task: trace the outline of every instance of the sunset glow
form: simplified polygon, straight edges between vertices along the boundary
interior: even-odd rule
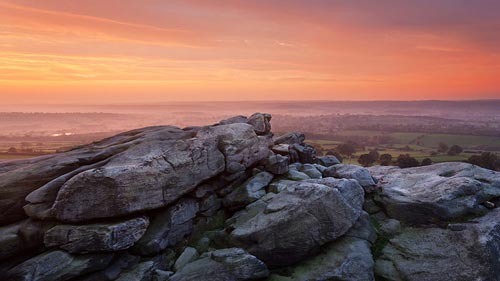
[[[56,1],[0,0],[0,95],[3,103],[64,103],[193,101],[198,100],[368,100],[469,99],[500,98],[500,1],[277,1],[205,1],[201,0],[179,1],[148,0],[144,1],[93,1]]]

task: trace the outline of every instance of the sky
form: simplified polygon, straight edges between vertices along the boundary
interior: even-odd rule
[[[263,100],[375,100],[484,99],[500,98],[500,1],[494,0],[407,0],[361,0],[355,1],[323,0],[168,0],[111,0],[47,1],[0,0],[0,103],[151,103],[172,101]]]

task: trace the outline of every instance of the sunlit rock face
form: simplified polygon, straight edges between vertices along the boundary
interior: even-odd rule
[[[304,134],[296,132],[274,137],[271,128],[271,115],[257,112],[249,117],[236,116],[208,126],[181,128],[161,126],[138,129],[63,153],[26,160],[0,163],[0,280],[9,280],[253,280],[373,280],[378,277],[392,280],[498,280],[500,244],[498,206],[500,196],[499,173],[462,163],[448,163],[416,168],[378,167],[365,168],[340,163],[335,157],[316,155],[314,148],[306,143]]]

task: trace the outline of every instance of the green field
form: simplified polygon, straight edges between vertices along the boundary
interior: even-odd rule
[[[380,154],[388,153],[395,159],[401,154],[408,154],[420,161],[426,158],[431,158],[434,163],[467,160],[470,156],[479,153],[480,146],[499,147],[498,153],[500,153],[500,137],[464,135],[440,134],[407,133],[403,132],[389,133],[383,133],[378,131],[366,130],[351,130],[347,131],[340,131],[335,134],[339,136],[355,138],[356,136],[363,137],[389,136],[393,140],[391,144],[381,145],[376,147],[372,146],[365,147],[365,151],[358,151],[349,159],[344,159],[344,163],[359,164],[357,160],[360,155],[366,153],[372,149],[377,149]],[[452,156],[442,153],[437,155],[431,156],[441,142],[451,146],[455,144],[461,146],[465,150],[471,151],[476,153],[465,152],[458,155]],[[341,141],[331,140],[313,139],[308,142],[319,145],[326,151],[331,149],[335,149],[338,144],[342,143]],[[406,151],[409,146],[410,151]]]

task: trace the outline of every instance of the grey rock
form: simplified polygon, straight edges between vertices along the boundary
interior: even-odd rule
[[[372,224],[370,216],[365,212],[362,212],[358,220],[354,225],[345,235],[345,236],[357,238],[368,241],[370,244],[374,244],[377,238],[377,234],[375,229],[373,225]]]
[[[86,275],[82,277],[75,279],[75,281],[109,281],[117,279],[118,277],[124,270],[136,265],[140,261],[140,257],[131,255],[125,252],[111,261],[111,263],[103,270]]]
[[[266,172],[260,172],[249,179],[230,193],[223,199],[223,203],[225,207],[232,209],[237,209],[245,206],[257,200],[266,194],[265,187],[267,187],[272,180],[274,176],[270,173]]]
[[[281,192],[272,196],[262,203],[254,203],[258,210],[254,212],[247,210],[246,220],[236,219],[230,227],[234,229],[230,234],[231,243],[236,246],[244,248],[270,266],[278,266],[289,265],[301,260],[325,243],[330,242],[345,234],[360,217],[364,193],[361,187],[357,182],[349,180],[324,179],[318,180],[330,185],[312,182],[297,182]],[[249,213],[255,214],[251,219]],[[265,208],[261,207],[265,204]]]
[[[178,271],[187,264],[195,260],[199,257],[198,251],[194,248],[190,247],[186,247],[174,264],[174,271]]]
[[[156,269],[155,271],[154,269],[152,281],[169,281],[169,278],[175,273],[171,271],[167,271]]]
[[[198,280],[213,281],[252,280],[266,278],[269,274],[265,264],[253,256],[245,252],[244,250],[235,248],[228,248],[207,253],[206,256],[188,264],[170,278],[170,281],[179,281]]]
[[[284,174],[288,172],[289,166],[288,168],[289,162],[288,157],[277,154],[271,154],[266,160],[264,164],[266,171],[267,171],[275,175],[280,175]]]
[[[204,128],[199,131],[197,137],[203,139],[217,139],[218,141],[216,150],[222,152],[225,158],[225,170],[230,173],[234,173],[245,170],[262,160],[268,157],[270,151],[271,139],[267,136],[257,136],[253,129],[253,126],[248,124],[230,124]]]
[[[306,174],[311,178],[314,179],[318,179],[322,178],[322,173],[312,164],[305,164],[301,167],[300,171]]]
[[[120,281],[149,281],[152,279],[154,270],[155,270],[155,263],[152,261],[145,261],[140,263],[139,263],[127,270],[120,274],[118,278],[115,280]]]
[[[323,156],[317,157],[317,162],[318,164],[323,166],[328,167],[338,164],[342,164],[341,163],[336,157],[331,155],[326,155],[328,156]]]
[[[370,281],[374,280],[373,268],[374,264],[370,249],[370,243],[361,239],[350,237],[343,237],[338,240],[322,247],[321,252],[313,257],[306,260],[293,267],[287,276],[280,276],[276,274],[270,276],[269,281],[319,281],[332,280],[355,281]]]
[[[356,165],[348,164],[339,164],[328,167],[323,173],[323,177],[331,177],[340,178],[353,179],[357,180],[360,184],[365,190],[367,192],[371,191],[371,190],[376,184],[371,175],[369,171],[365,168]]]
[[[63,183],[59,189],[53,205],[47,210],[43,212],[28,212],[32,216],[43,219],[54,217],[61,221],[76,222],[99,218],[115,217],[166,206],[192,190],[201,182],[216,175],[224,170],[224,156],[218,149],[218,141],[217,136],[194,136],[177,128],[165,127],[158,127],[154,130],[144,132],[121,152],[114,155],[101,167],[88,169],[79,173]],[[45,205],[49,196],[52,192],[48,189],[42,188],[42,192],[36,192],[26,197],[29,202],[28,209],[41,204]],[[239,126],[248,126],[243,123]]]
[[[285,189],[288,185],[292,184],[296,181],[281,179],[274,179],[269,185],[268,190],[269,192],[278,193]]]
[[[238,116],[230,117],[230,118],[223,120],[222,120],[217,124],[224,125],[240,123],[246,123],[248,122],[248,118],[246,116],[240,115]]]
[[[18,265],[7,272],[7,280],[43,281],[62,280],[68,280],[75,277],[95,271],[103,269],[108,265],[112,258],[113,254],[72,255],[66,252],[59,250],[54,250],[34,257]]]
[[[293,151],[292,150],[296,152],[298,156],[298,160],[302,163],[316,163],[316,153],[315,148],[311,146],[306,144],[302,145],[298,144],[294,144],[290,146],[290,151]],[[291,157],[292,159],[295,157]],[[290,161],[293,162],[295,161]]]
[[[469,215],[476,215],[487,210],[481,203],[500,196],[500,173],[485,169],[466,163],[441,163],[427,166],[403,169],[391,169],[389,173],[381,177],[378,184],[381,188],[380,196],[374,198],[384,207],[389,216],[409,224],[426,224],[440,222],[445,222]]]
[[[289,149],[290,145],[288,144],[277,144],[279,145],[274,145],[271,147],[271,151],[276,154],[284,156],[288,156],[289,154]]]
[[[71,253],[86,253],[106,251],[117,251],[126,249],[134,245],[135,242],[144,235],[149,224],[149,219],[146,217],[140,217],[116,223],[102,223],[82,225],[57,225],[45,232],[44,241],[45,246],[50,247],[56,246]]]
[[[271,115],[266,113],[255,113],[249,117],[247,123],[253,126],[255,131],[257,135],[264,135],[270,133],[271,129],[270,121],[271,119]]]
[[[298,171],[294,169],[289,169],[289,171],[285,174],[282,176],[289,180],[295,181],[299,181],[309,179],[311,178],[305,173]]]
[[[278,137],[274,140],[274,144],[276,145],[283,144],[301,144],[303,143],[305,139],[305,135],[303,133],[297,132],[291,132],[289,133],[288,133]]]
[[[197,201],[193,199],[182,199],[174,205],[162,211],[152,219],[150,224],[145,234],[138,240],[133,248],[134,252],[144,255],[151,255],[159,252],[169,246],[175,245],[192,232],[193,228],[193,219],[196,215],[199,209]]]
[[[401,231],[401,225],[399,221],[394,219],[387,219],[380,222],[380,231],[383,235],[392,236],[400,233]]]
[[[217,195],[213,194],[204,198],[200,203],[200,213],[204,216],[211,216],[215,215],[222,205],[222,200],[217,197]]]
[[[448,280],[497,280],[500,267],[499,262],[500,258],[500,210],[496,209],[481,218],[477,219],[475,223],[468,223],[466,230],[456,231],[438,228],[404,228],[400,234],[389,240],[388,244],[384,248],[381,256],[377,259],[375,268],[376,274],[389,280],[431,280],[435,281]]]

